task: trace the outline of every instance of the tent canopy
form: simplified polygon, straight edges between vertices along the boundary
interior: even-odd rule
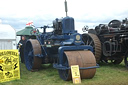
[[[15,34],[18,36],[26,35],[31,36],[31,33],[30,33],[33,28],[32,26],[29,26],[25,27],[25,29],[19,31]]]
[[[16,39],[16,33],[15,29],[10,26],[11,25],[4,24],[0,24],[0,39]]]

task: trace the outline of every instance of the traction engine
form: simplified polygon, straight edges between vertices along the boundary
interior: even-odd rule
[[[96,58],[97,64],[100,60],[101,61],[108,63],[108,60],[112,60],[110,61],[115,64],[120,64],[124,58],[125,64],[125,65],[128,69],[128,20],[126,19],[125,19],[121,21],[119,20],[113,20],[111,21],[107,24],[99,24],[99,25],[94,28],[96,29],[90,29],[89,28],[88,33],[85,33],[81,36],[83,36],[83,40],[86,45],[91,45],[94,49],[94,53]],[[83,30],[87,30],[87,27],[86,27],[84,28],[83,29]]]

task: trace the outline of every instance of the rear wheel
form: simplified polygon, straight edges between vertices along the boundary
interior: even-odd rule
[[[42,61],[42,58],[39,58],[38,55],[41,55],[41,47],[39,42],[35,39],[30,39],[26,42],[25,49],[24,53],[25,51],[24,55],[25,63],[27,69],[32,71],[35,70],[39,69],[41,65]]]
[[[94,52],[93,52],[95,56],[97,62],[98,64],[101,58],[101,43],[98,37],[97,36],[97,35],[89,33],[86,34],[86,33],[82,35],[83,38],[82,39],[85,44],[85,45],[89,45],[93,47]]]

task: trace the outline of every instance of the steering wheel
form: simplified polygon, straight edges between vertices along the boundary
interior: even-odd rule
[[[89,27],[88,26],[84,26],[82,29],[83,33],[84,32],[88,31]]]

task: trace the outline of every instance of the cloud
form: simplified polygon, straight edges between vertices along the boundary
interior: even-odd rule
[[[9,24],[16,29],[20,29],[25,27],[26,23],[30,21],[33,21],[35,26],[41,26],[49,24],[51,24],[54,19],[57,18],[65,17],[65,13],[64,2],[66,0],[0,0],[0,18],[4,24]],[[121,20],[127,17],[128,11],[128,10],[127,0],[67,0],[68,6],[68,16],[70,16],[74,18],[75,19],[75,23],[76,29],[81,31],[81,29],[84,25],[88,25],[92,27],[101,23],[107,23],[113,19],[117,19]]]

